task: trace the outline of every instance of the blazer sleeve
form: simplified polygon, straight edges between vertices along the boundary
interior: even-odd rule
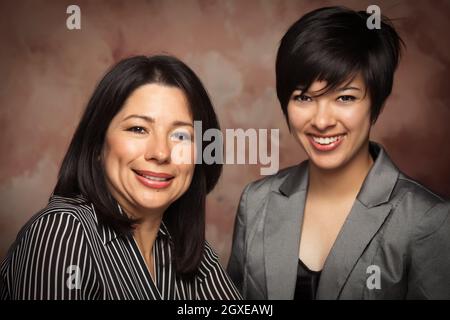
[[[244,284],[244,277],[246,254],[246,247],[247,211],[247,199],[248,191],[251,185],[247,185],[242,194],[240,200],[235,220],[231,253],[227,268],[227,271],[230,277],[240,292],[243,294]]]
[[[421,220],[413,234],[413,240],[411,244],[411,265],[408,278],[408,299],[450,299],[450,202],[438,204],[428,211]]]
[[[1,298],[8,300],[26,300],[95,299],[99,290],[95,273],[95,269],[84,230],[80,221],[69,213],[55,212],[41,217],[32,223],[28,229],[17,239],[15,244],[1,268],[2,283]]]

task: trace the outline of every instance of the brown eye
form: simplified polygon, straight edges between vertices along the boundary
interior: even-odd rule
[[[346,103],[355,101],[356,99],[356,97],[349,95],[344,95],[337,98],[338,101]]]
[[[308,96],[303,94],[298,94],[300,95],[296,95],[292,98],[296,101],[303,102],[308,102],[312,101],[312,98]]]
[[[126,130],[128,131],[139,134],[145,134],[147,132],[145,128],[137,126],[133,126],[135,127],[132,127]]]

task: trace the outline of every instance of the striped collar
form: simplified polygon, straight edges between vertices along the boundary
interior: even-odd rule
[[[78,195],[73,197],[68,197],[56,195],[52,195],[49,200],[49,203],[64,203],[64,206],[75,206],[82,209],[86,213],[86,217],[93,222],[96,226],[96,230],[104,245],[120,237],[125,236],[108,225],[100,222],[93,203],[86,197],[82,195]],[[165,223],[162,220],[158,233],[157,238],[167,238],[171,241],[171,236]],[[124,214],[122,208],[118,205],[121,213]]]
[[[110,242],[120,237],[125,236],[115,230],[110,226],[106,224],[98,222],[97,216],[94,205],[91,203],[90,207],[91,207],[96,219],[97,223],[97,230],[99,234],[102,239],[104,245],[106,245]],[[171,240],[171,236],[169,232],[167,227],[163,221],[161,221],[157,237],[157,239],[167,239]],[[122,208],[118,205],[121,212],[123,214]]]

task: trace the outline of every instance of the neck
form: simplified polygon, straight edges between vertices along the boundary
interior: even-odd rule
[[[165,210],[161,209],[148,211],[138,210],[138,208],[128,206],[125,204],[121,206],[124,212],[129,217],[133,219],[137,219],[140,221],[134,225],[133,236],[137,243],[145,259],[149,259],[151,257],[153,245],[157,236],[163,216]]]
[[[324,170],[317,167],[310,162],[309,167],[309,188],[310,192],[331,198],[341,199],[347,196],[356,196],[360,189],[373,163],[373,160],[369,152],[368,142],[357,155],[345,165],[336,169],[330,170]]]
[[[142,219],[140,223],[135,225],[134,232],[133,230],[133,235],[144,256],[146,258],[151,256],[152,252],[153,245],[159,231],[160,225],[162,220],[162,216],[152,216]]]

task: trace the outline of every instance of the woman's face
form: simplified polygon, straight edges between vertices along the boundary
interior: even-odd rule
[[[370,114],[370,99],[361,76],[359,74],[350,82],[321,96],[316,97],[326,86],[326,82],[316,80],[311,86],[308,92],[294,91],[288,105],[288,117],[291,129],[296,139],[303,147],[313,165],[319,168],[328,170],[339,169],[346,165],[359,156],[367,156],[369,151],[367,147],[371,125]]]
[[[158,84],[147,84],[138,88],[129,96],[121,110],[113,119],[108,128],[103,149],[102,158],[109,190],[122,207],[130,214],[139,216],[148,211],[155,211],[162,214],[166,208],[183,194],[188,188],[193,177],[195,162],[195,152],[193,119],[185,95],[179,88],[166,86]],[[173,160],[176,154],[178,161]]]

